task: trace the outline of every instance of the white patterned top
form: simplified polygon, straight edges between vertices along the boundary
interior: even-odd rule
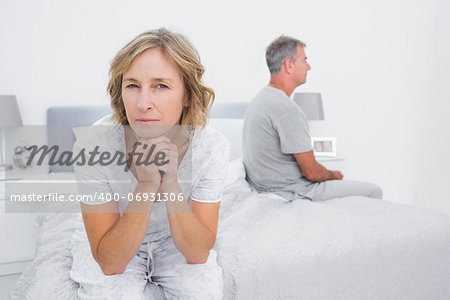
[[[212,203],[221,201],[226,176],[228,168],[230,145],[226,137],[218,131],[206,125],[204,129],[198,127],[194,131],[189,147],[178,169],[178,176],[181,189],[186,199],[206,203]],[[97,201],[82,201],[87,204],[102,204],[111,201],[118,196],[120,197],[116,199],[121,216],[128,205],[127,195],[133,192],[137,184],[137,180],[131,171],[125,171],[123,166],[112,164],[105,166],[83,164],[82,166],[74,165],[78,186],[78,193],[84,195],[96,195]],[[125,153],[124,128],[120,124],[115,126],[110,114],[94,123],[93,125],[108,125],[106,126],[94,126],[75,128],[74,132],[77,139],[74,146],[74,156],[83,149],[92,149],[93,145],[98,145],[100,153],[106,151],[113,153],[118,150]],[[155,202],[152,211],[148,229],[158,229],[169,227],[165,202]]]

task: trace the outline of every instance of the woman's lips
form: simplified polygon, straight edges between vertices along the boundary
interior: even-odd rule
[[[136,122],[139,124],[154,124],[159,122],[161,120],[155,119],[136,119]]]

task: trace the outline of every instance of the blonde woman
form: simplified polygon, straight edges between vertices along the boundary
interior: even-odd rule
[[[184,36],[163,29],[146,32],[136,37],[118,53],[111,63],[108,91],[112,100],[113,115],[98,121],[96,125],[110,125],[97,132],[92,125],[88,135],[78,135],[74,149],[75,153],[88,145],[101,144],[100,150],[116,151],[123,150],[129,155],[133,150],[131,145],[145,154],[149,154],[149,146],[154,145],[155,153],[164,153],[166,164],[138,164],[135,156],[128,171],[114,162],[104,167],[97,164],[86,164],[74,167],[81,194],[102,195],[102,201],[82,203],[82,220],[77,225],[72,243],[73,262],[70,277],[79,284],[78,295],[81,299],[159,299],[160,285],[166,299],[222,299],[222,272],[216,261],[216,254],[213,248],[216,238],[222,187],[228,164],[229,143],[222,134],[205,126],[207,113],[214,100],[214,92],[202,83],[203,68],[196,50]],[[180,131],[175,136],[188,135],[187,143],[166,134],[147,134],[146,129],[173,127],[178,125],[193,129]],[[176,201],[156,201],[154,195],[176,195]],[[180,178],[182,172],[190,177],[190,185],[182,186]]]

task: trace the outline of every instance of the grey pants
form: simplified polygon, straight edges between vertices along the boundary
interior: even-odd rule
[[[217,253],[211,249],[207,262],[203,264],[187,264],[185,258],[176,248],[171,237],[162,230],[161,234],[155,232],[152,239],[143,243],[138,252],[130,262],[122,274],[110,275],[104,275],[98,264],[92,256],[86,233],[81,221],[77,226],[71,242],[73,259],[73,263],[70,272],[70,277],[79,284],[78,297],[83,300],[116,299],[120,300],[167,299],[221,299],[223,286],[222,275],[222,270],[217,264]]]
[[[374,184],[365,182],[345,180],[329,180],[318,183],[315,190],[315,194],[311,200],[314,201],[320,201],[327,200],[333,198],[345,197],[350,196],[364,196],[368,197],[381,199],[383,194],[382,189],[378,186]]]

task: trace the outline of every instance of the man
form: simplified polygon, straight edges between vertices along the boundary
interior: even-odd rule
[[[295,88],[306,82],[307,71],[311,69],[304,51],[305,44],[297,39],[281,35],[266,48],[266,59],[271,75],[270,83],[259,92],[250,104],[246,112],[243,135],[244,141],[244,164],[246,169],[248,182],[259,191],[276,193],[284,197],[288,201],[298,198],[305,198],[318,201],[338,197],[357,195],[378,198],[382,198],[382,190],[374,184],[352,181],[342,180],[343,176],[341,172],[327,169],[315,160],[311,144],[308,124],[304,114],[298,105],[289,99]]]

